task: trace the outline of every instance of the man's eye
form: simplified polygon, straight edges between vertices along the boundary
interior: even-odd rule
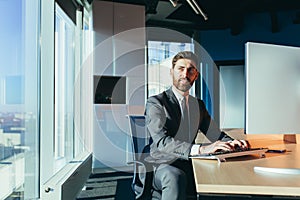
[[[191,73],[195,73],[196,71],[196,69],[194,68],[190,68],[189,71]]]

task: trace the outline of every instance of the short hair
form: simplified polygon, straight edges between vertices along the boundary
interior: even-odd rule
[[[194,63],[195,61],[196,66],[194,67],[198,68],[198,58],[193,52],[189,51],[183,51],[178,53],[173,57],[172,62],[172,67],[173,69],[176,63],[179,59],[189,59],[193,61]]]

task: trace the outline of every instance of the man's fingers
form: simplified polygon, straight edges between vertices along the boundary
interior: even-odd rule
[[[215,144],[215,151],[218,150],[223,150],[227,151],[228,150],[232,150],[232,148],[231,144],[230,144],[227,142],[219,142]]]
[[[234,150],[238,148],[239,149],[246,149],[250,147],[249,143],[247,141],[243,140],[235,140],[237,139],[233,140],[226,143],[231,147],[231,150]]]
[[[240,140],[240,141],[242,144],[242,146],[247,147],[248,147],[248,143],[244,140]]]

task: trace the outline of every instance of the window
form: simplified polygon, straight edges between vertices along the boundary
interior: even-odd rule
[[[219,124],[219,93],[218,89],[219,85],[219,79],[218,77],[219,73],[212,59],[206,50],[197,43],[193,43],[191,38],[191,43],[183,42],[179,43],[179,42],[148,41],[148,97],[159,93],[169,88],[172,84],[172,80],[170,74],[170,69],[172,65],[172,57],[180,51],[190,51],[197,52],[198,57],[200,62],[199,67],[200,76],[191,89],[190,94],[199,98],[203,100],[205,104],[208,111],[214,120]]]
[[[170,69],[172,66],[172,58],[180,51],[193,51],[193,44],[191,43],[164,42],[161,41],[148,41],[148,97],[159,93],[169,88],[172,84],[172,80],[170,74]]]
[[[24,82],[22,76],[19,75],[15,76],[17,75],[10,76],[10,75],[5,77],[5,104],[24,104]]]
[[[75,68],[74,103],[74,156],[78,155],[82,152],[87,150],[91,148],[92,137],[89,135],[92,130],[90,111],[91,110],[87,110],[87,105],[90,104],[88,91],[91,91],[92,85],[88,83],[90,78],[92,74],[92,69],[90,64],[92,61],[93,40],[92,23],[92,18],[91,11],[84,8],[82,13],[79,14],[79,16],[83,15],[83,19],[78,16],[77,20],[83,20],[82,28],[81,25],[77,25],[76,38],[76,45]],[[77,11],[77,15],[78,13],[81,11]],[[91,100],[92,98],[92,92],[91,94]]]
[[[39,92],[39,44],[40,14],[39,10],[40,6],[40,1],[32,0],[12,0],[8,1],[0,1],[0,6],[3,10],[0,14],[0,23],[1,27],[0,36],[0,136],[0,171],[1,176],[0,185],[0,199],[36,199],[40,196],[38,191],[39,185],[39,107],[40,103]]]
[[[244,65],[233,65],[219,66],[220,72],[220,128],[244,128],[245,104],[245,80]]]
[[[74,45],[75,29],[75,25],[56,3],[55,28],[55,138],[54,142],[55,146],[54,152],[56,161],[55,170],[58,170],[65,165],[65,163],[73,158],[74,144],[73,146],[74,130],[74,112],[73,114],[74,106],[74,97],[75,63],[75,50]]]

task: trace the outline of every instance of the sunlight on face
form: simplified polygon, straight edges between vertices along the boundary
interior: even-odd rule
[[[183,92],[187,92],[192,86],[194,82],[198,77],[198,71],[196,67],[196,63],[193,61],[192,60],[183,58],[178,60],[177,61],[174,67],[175,68],[172,68],[170,72],[173,80],[173,84],[179,91]]]

